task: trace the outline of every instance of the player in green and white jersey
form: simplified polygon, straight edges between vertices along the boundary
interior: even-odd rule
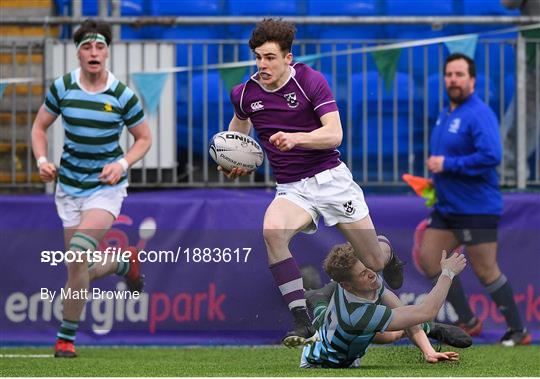
[[[425,333],[443,342],[460,347],[468,347],[471,343],[471,337],[456,327],[439,324],[423,324],[434,319],[443,303],[454,276],[462,271],[466,263],[465,256],[456,254],[447,259],[444,253],[441,262],[443,270],[438,282],[421,304],[403,306],[397,296],[389,290],[385,288],[379,275],[368,268],[357,259],[350,243],[334,246],[325,260],[324,269],[334,281],[319,290],[306,292],[306,297],[314,314],[314,324],[318,331],[320,340],[303,348],[300,367],[311,368],[335,368],[358,367],[370,343],[388,343],[398,340],[406,333],[410,339],[422,352],[426,361],[432,363],[447,360],[453,361],[459,359],[459,354],[455,352],[435,352]]]
[[[32,147],[39,169],[41,179],[45,182],[57,181],[55,200],[59,216],[62,220],[67,251],[97,251],[98,244],[119,214],[123,200],[127,195],[127,169],[143,157],[151,146],[151,136],[140,101],[130,88],[117,79],[106,68],[112,34],[110,25],[97,20],[86,20],[74,34],[73,39],[76,45],[80,68],[55,80],[48,91],[44,104],[38,112],[32,128]],[[90,280],[114,273],[125,277],[129,290],[140,291],[143,285],[139,269],[139,263],[135,254],[130,261],[109,261],[106,265],[83,262],[69,262],[66,289],[71,289],[71,293],[84,294],[88,289]],[[55,357],[76,357],[74,342],[80,317],[86,301],[82,295],[63,298],[63,321],[58,332]],[[48,144],[47,131],[58,116],[62,117],[65,134],[65,141],[59,169],[47,159]],[[125,154],[119,145],[119,139],[124,126],[136,140]]]

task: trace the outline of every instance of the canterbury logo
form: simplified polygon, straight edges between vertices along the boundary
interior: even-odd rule
[[[264,104],[263,106],[262,101],[257,101],[252,103],[251,104],[251,109],[254,111],[258,111],[264,109]]]

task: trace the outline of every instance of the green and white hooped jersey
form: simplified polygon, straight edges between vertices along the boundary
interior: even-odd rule
[[[385,331],[393,318],[393,310],[386,306],[380,304],[385,288],[380,277],[379,280],[380,286],[376,300],[372,301],[358,297],[348,292],[338,285],[329,303],[316,306],[314,324],[318,329],[321,340],[303,348],[303,358],[312,365],[330,368],[341,368],[350,367],[356,359],[361,358],[365,353],[376,333]]]
[[[44,105],[47,111],[56,116],[61,115],[65,134],[65,142],[61,159],[58,179],[63,191],[75,197],[88,196],[97,191],[114,186],[101,183],[98,177],[105,165],[120,159],[124,154],[119,144],[119,139],[124,126],[131,128],[140,124],[144,119],[144,113],[141,103],[135,93],[123,83],[114,77],[112,73],[108,71],[108,81],[104,90],[98,93],[92,93],[85,91],[79,83],[80,68],[54,80],[47,94]],[[126,173],[114,187],[124,187],[128,185]]]

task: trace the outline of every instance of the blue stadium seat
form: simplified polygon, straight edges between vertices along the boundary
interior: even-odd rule
[[[463,12],[465,16],[474,15],[493,15],[506,16],[519,15],[519,10],[510,10],[504,7],[499,0],[458,0],[462,2]]]
[[[143,0],[122,0],[121,3],[121,12],[122,16],[142,16],[150,14],[149,5],[147,1]]]
[[[353,128],[353,144],[355,148],[354,165],[355,171],[361,168],[362,160],[363,130],[367,127],[367,135],[369,170],[369,178],[376,181],[377,169],[376,165],[378,150],[377,146],[378,140],[378,87],[379,73],[375,71],[366,72],[367,86],[367,125],[364,125],[363,108],[363,75],[359,73],[353,74],[352,80],[353,92],[353,100],[352,107],[355,111],[352,122]],[[398,72],[395,79],[398,85],[397,98],[397,121],[398,157],[400,169],[406,169],[409,154],[421,154],[422,144],[415,143],[413,152],[408,152],[409,118],[408,112],[409,104],[409,85],[412,85],[414,99],[413,106],[415,110],[413,124],[413,136],[419,133],[416,129],[421,128],[421,118],[422,114],[417,110],[421,108],[421,100],[413,83],[410,82],[408,75]],[[391,175],[391,167],[393,160],[393,144],[394,140],[393,119],[393,88],[389,91],[384,90],[384,82],[381,82],[382,86],[381,98],[382,102],[382,149],[385,175]],[[346,102],[337,101],[341,111],[345,114]],[[341,148],[343,159],[346,159],[346,146]],[[342,124],[346,125],[347,120],[344,116]],[[360,172],[355,172],[356,176],[363,174]]]
[[[388,25],[386,28],[388,38],[393,39],[397,39],[405,41],[409,41],[442,37],[463,34],[463,26],[459,25],[447,25],[439,29],[434,29],[429,25]]]
[[[259,1],[255,2],[251,0],[228,0],[228,15],[235,16],[253,15],[260,16],[291,16],[302,15],[303,11],[302,2],[298,1],[281,0],[265,1]]]
[[[452,1],[413,0],[408,2],[405,7],[403,0],[385,0],[385,14],[389,16],[451,16],[456,14],[455,3]],[[445,25],[442,29],[438,30],[433,29],[430,25],[393,25],[391,24],[386,27],[389,38],[394,39],[413,40],[439,37],[458,34],[463,30],[461,26],[453,25]]]
[[[257,2],[256,5],[253,1],[241,0],[229,0],[228,7],[228,15],[235,16],[295,16],[303,14],[303,7],[299,1],[285,1]],[[251,36],[251,33],[255,25],[228,25],[227,31],[230,38],[246,41],[240,46],[240,60],[253,59],[252,53],[247,44],[247,42]],[[296,25],[297,32],[296,39],[300,39],[305,38],[305,33],[306,27],[302,25]]]
[[[502,45],[497,42],[493,43],[487,43],[479,42],[475,54],[475,60],[478,72],[484,72],[486,69],[486,56],[489,55],[489,67],[490,75],[499,75],[500,69],[500,58],[501,48],[503,49],[504,61],[504,72],[515,72],[515,60],[516,58],[514,45],[506,44]],[[508,37],[508,39],[515,40],[518,34],[514,33],[513,35]],[[489,52],[485,51],[488,46]]]
[[[134,27],[129,25],[121,25],[121,38],[124,40],[151,39],[158,39],[160,35],[155,33],[155,26]],[[126,0],[121,2],[121,12],[122,16],[145,16],[151,14],[150,5],[146,0]]]
[[[463,15],[468,16],[519,16],[520,14],[519,9],[511,10],[507,9],[502,5],[500,0],[459,0],[462,1]],[[485,31],[489,31],[502,28],[501,26],[491,25],[464,25],[464,29],[465,33],[479,33]]]
[[[368,115],[366,126],[362,119],[358,122],[354,123],[353,130],[353,165],[352,169],[353,175],[357,180],[363,180],[363,175],[362,167],[364,155],[363,130],[367,128],[367,153],[368,170],[367,174],[369,180],[377,180],[378,170],[378,120],[376,114]],[[414,136],[413,151],[409,151],[408,140],[409,121],[407,115],[399,115],[397,119],[397,148],[398,170],[401,173],[408,171],[408,163],[410,154],[416,157],[415,161],[421,160],[423,150],[421,130],[413,130]],[[392,180],[394,152],[394,123],[393,118],[389,116],[384,116],[382,123],[382,168],[384,180]],[[341,160],[347,161],[347,148],[346,144],[342,144],[339,149],[342,154]],[[419,117],[415,117],[413,121],[413,127],[420,126]]]
[[[157,0],[153,0],[150,2],[147,0],[122,0],[120,4],[121,9],[120,10],[122,16],[135,16],[150,15],[150,9],[147,8]],[[85,16],[97,16],[99,12],[99,1],[82,1],[82,14]],[[108,9],[109,15],[111,11],[111,6],[109,2]],[[68,2],[70,3],[72,2],[68,0],[64,0],[64,3]]]
[[[275,0],[273,1],[255,2],[248,0],[229,0],[228,5],[228,15],[233,16],[261,16],[265,17],[288,16],[296,16],[305,14],[303,2],[299,1]],[[245,40],[246,42],[242,48],[241,55],[244,57],[250,56],[251,52],[247,46],[247,42],[255,25],[230,25],[227,27],[230,38]],[[296,25],[297,32],[296,39],[306,38],[306,26],[302,25]]]
[[[203,107],[203,93],[204,77],[202,72],[198,71],[193,73],[191,94],[192,96],[192,103],[194,150],[198,153],[202,153],[203,139],[202,127],[203,123],[202,113]],[[221,78],[218,70],[209,70],[207,76],[208,112],[208,134],[211,136],[218,132],[219,122],[219,116],[218,112],[219,102],[219,82]],[[180,148],[187,148],[187,132],[188,96],[189,91],[187,91],[185,86],[177,89],[177,143]],[[224,126],[226,130],[229,122],[232,115],[232,106],[229,101],[229,93],[223,84],[222,98],[224,102],[223,108],[224,112]],[[248,76],[247,72],[242,81],[247,80]],[[176,74],[186,77],[186,74]]]
[[[454,15],[455,13],[453,1],[414,0],[405,2],[402,0],[385,0],[384,4],[385,8],[385,14],[389,16],[425,16],[429,15],[436,16],[447,16]]]
[[[98,9],[99,5],[97,1],[83,1],[82,4],[82,14],[85,16],[97,16],[98,14]]]
[[[346,0],[335,0],[330,2],[326,0],[307,0],[306,5],[308,16],[373,16],[382,15],[381,10],[381,2],[384,0],[358,0],[354,1]],[[368,39],[385,38],[384,27],[377,25],[308,25],[308,33],[312,38],[325,39]]]
[[[224,28],[219,26],[210,28],[203,26],[178,26],[174,27],[158,27],[157,33],[160,37],[158,38],[169,40],[216,40],[224,37]],[[177,44],[177,66],[184,66],[188,64],[188,46],[185,44]],[[192,65],[202,65],[202,57],[203,45],[198,43],[193,45],[192,56]],[[214,63],[218,55],[217,50],[218,48],[216,44],[208,44],[208,63]]]
[[[376,104],[377,100],[377,94],[379,75],[378,71],[370,71],[366,73],[367,83],[367,94],[368,104]],[[352,79],[353,93],[353,97],[355,100],[354,107],[361,107],[361,102],[363,98],[363,77],[362,73],[354,73]],[[407,75],[397,71],[395,79],[397,81],[398,85],[397,97],[398,101],[407,101],[409,96],[408,95],[409,79]],[[383,101],[387,101],[393,99],[393,86],[390,91],[384,90],[384,81],[382,93],[381,93]],[[412,83],[414,89],[414,82],[413,84]]]
[[[334,0],[330,2],[327,0],[307,0],[307,14],[311,16],[335,16],[339,15],[344,16],[352,16],[381,15],[381,6],[382,0],[358,0],[354,1],[348,0]]]
[[[152,15],[159,16],[174,16],[172,15],[180,16],[184,15],[203,16],[217,16],[226,14],[226,9],[225,0],[189,0],[189,2],[183,1],[159,0],[151,0]]]
[[[334,40],[373,40],[386,38],[385,29],[378,25],[323,25],[311,28],[311,32],[314,38],[325,40],[331,39]]]

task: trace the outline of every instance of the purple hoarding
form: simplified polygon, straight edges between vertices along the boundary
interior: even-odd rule
[[[147,284],[145,291],[138,299],[126,299],[125,286],[118,277],[110,277],[93,282],[78,336],[79,343],[148,343],[155,344],[276,343],[292,321],[269,272],[261,229],[265,209],[273,197],[273,192],[264,190],[217,190],[182,190],[131,194],[124,203],[122,214],[102,244],[101,249],[112,246],[122,249],[136,245],[144,251],[146,262],[143,266]],[[2,344],[19,343],[51,343],[61,318],[61,292],[67,275],[64,263],[53,264],[54,252],[63,250],[62,231],[51,196],[0,196],[0,241],[2,246],[0,272],[0,327]],[[511,281],[522,317],[537,342],[540,336],[540,194],[507,194],[499,235],[499,262],[502,270]],[[416,268],[411,255],[415,227],[429,214],[422,200],[412,196],[368,196],[367,201],[377,230],[390,238],[399,254],[407,261],[405,283],[398,294],[405,303],[415,303],[431,288],[431,283]],[[475,313],[484,320],[484,332],[479,341],[493,341],[504,333],[505,322],[469,266],[461,276]],[[328,280],[321,268],[321,262],[331,246],[344,240],[337,230],[321,226],[316,235],[297,235],[290,246],[300,266],[314,266],[324,281]],[[439,313],[439,320],[455,321],[455,313],[447,304]]]

